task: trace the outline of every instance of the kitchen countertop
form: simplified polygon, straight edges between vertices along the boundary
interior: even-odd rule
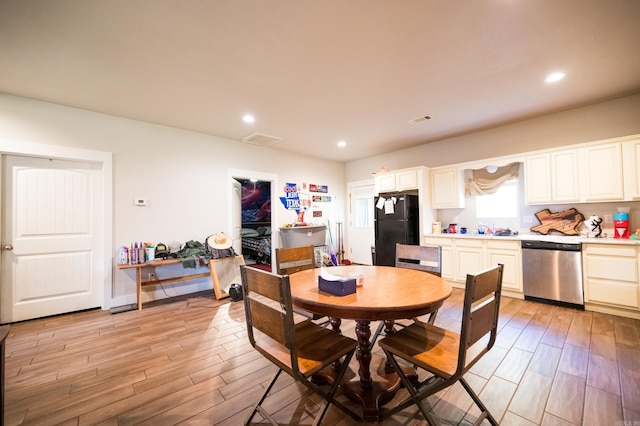
[[[440,234],[425,234],[426,237],[446,238],[465,239],[500,240],[516,240],[514,241],[531,240],[557,242],[591,244],[606,244],[629,245],[640,245],[640,239],[606,238],[592,238],[581,236],[567,236],[559,234],[551,234],[547,235],[537,234],[522,234],[506,236],[497,236],[490,234],[455,234],[444,233]]]

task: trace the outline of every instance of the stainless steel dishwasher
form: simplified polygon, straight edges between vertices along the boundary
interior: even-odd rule
[[[552,303],[584,309],[584,302],[582,276],[581,243],[575,243],[523,240],[521,244],[522,250],[523,274],[523,291],[526,299]]]

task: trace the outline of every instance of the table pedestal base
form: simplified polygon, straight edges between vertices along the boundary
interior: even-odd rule
[[[372,365],[377,367],[371,370],[371,375],[372,381],[371,386],[365,389],[357,373],[358,367],[357,363],[352,363],[343,378],[343,383],[339,386],[343,393],[351,400],[361,405],[363,410],[362,415],[363,419],[368,422],[379,422],[381,415],[381,407],[385,404],[392,400],[396,393],[402,386],[400,378],[386,363],[386,358],[378,355],[372,355]],[[329,367],[313,377],[314,381],[318,383],[326,382],[333,383],[334,371],[332,367]],[[412,382],[418,379],[415,369],[407,367],[403,369],[405,373]]]

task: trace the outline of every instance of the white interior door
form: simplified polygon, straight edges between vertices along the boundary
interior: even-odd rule
[[[374,198],[375,188],[373,184],[369,184],[358,186],[351,186],[349,190],[350,201],[349,204],[349,249],[347,257],[352,263],[371,265],[372,263],[371,247],[375,244],[374,225]]]
[[[0,287],[0,322],[6,323],[93,308],[101,306],[103,291],[104,236],[100,227],[103,213],[102,174],[100,164],[17,156],[5,156],[3,163],[3,207],[4,215],[2,225],[2,283]]]

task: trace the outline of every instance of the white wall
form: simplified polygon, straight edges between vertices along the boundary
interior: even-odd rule
[[[347,163],[346,174],[348,182],[371,178],[371,174],[384,166],[391,170],[420,166],[434,167],[483,159],[555,147],[630,135],[640,133],[640,94],[600,103],[536,118],[499,127],[447,139],[391,153],[368,158]]]
[[[431,167],[640,133],[640,94],[626,97],[423,145],[412,148],[344,164],[297,155],[274,149],[259,147],[211,136],[0,94],[0,138],[23,141],[113,152],[113,255],[119,245],[141,240],[155,242],[185,241],[192,239],[203,241],[207,236],[221,230],[229,232],[227,169],[250,170],[277,175],[280,187],[286,182],[327,184],[335,200],[336,218],[331,218],[333,223],[344,219],[346,182],[371,179],[371,174],[385,164],[390,170],[423,165]],[[115,270],[113,276],[113,306],[135,300],[133,273]],[[210,288],[208,279],[194,284],[176,284],[147,294],[147,298],[164,297],[163,291],[170,295]],[[278,226],[295,219],[274,200],[274,208],[281,208]],[[147,208],[133,207],[133,197],[146,197],[150,202]]]
[[[219,231],[229,232],[228,191],[228,169],[248,170],[277,175],[278,179],[274,196],[284,195],[282,188],[286,182],[325,184],[334,198],[335,217],[329,218],[333,224],[344,215],[345,183],[345,164],[292,154],[271,148],[261,147],[202,134],[156,125],[0,94],[0,138],[5,139],[113,152],[113,237],[114,247],[110,248],[115,260],[118,246],[134,241],[164,242],[193,240],[204,241],[207,236]],[[122,272],[116,268],[113,275],[113,306],[135,301],[135,285],[133,271]],[[211,286],[209,279],[200,282],[163,285],[165,289],[145,290],[145,300],[207,289]],[[273,199],[272,209],[278,208],[279,223],[274,223],[274,228],[295,220],[295,214],[284,210],[278,199]],[[132,200],[137,197],[148,198],[148,207],[135,207]]]

